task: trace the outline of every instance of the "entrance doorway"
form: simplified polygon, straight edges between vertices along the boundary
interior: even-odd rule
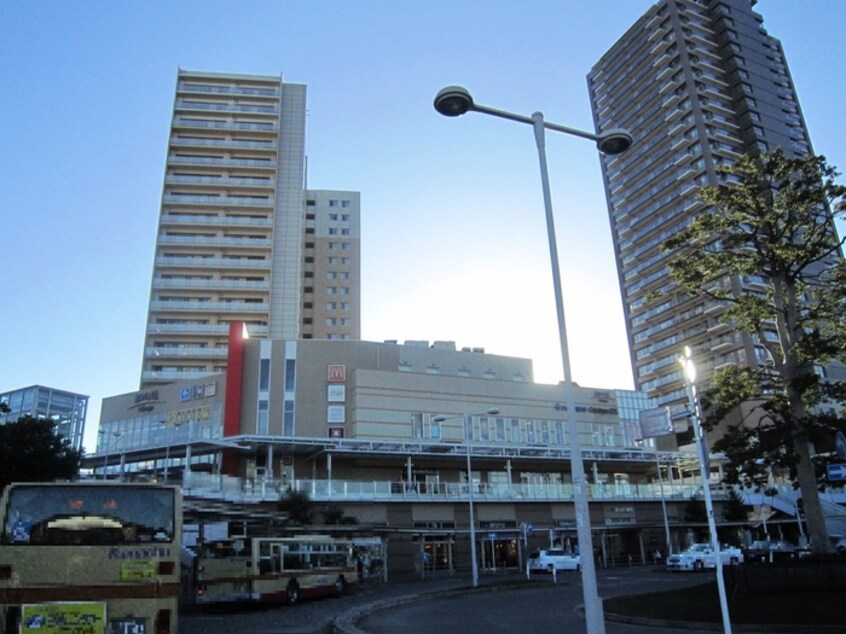
[[[421,568],[423,576],[432,576],[437,573],[446,573],[450,574],[454,571],[453,562],[453,540],[451,536],[424,536],[420,544],[420,554]]]
[[[519,568],[520,564],[519,557],[519,541],[516,536],[503,538],[498,536],[492,539],[485,539],[481,542],[480,557],[481,559],[480,566],[482,570],[496,571],[497,569]]]

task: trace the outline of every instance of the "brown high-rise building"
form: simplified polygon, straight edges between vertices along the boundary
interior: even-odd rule
[[[678,358],[683,345],[692,347],[703,384],[707,382],[714,371],[731,363],[751,366],[769,363],[769,354],[753,337],[718,321],[722,306],[703,298],[691,298],[678,290],[669,275],[666,255],[658,247],[707,208],[698,197],[699,186],[720,183],[716,168],[742,156],[781,147],[790,155],[803,155],[813,150],[780,42],[766,33],[761,15],[753,11],[754,0],[663,0],[654,4],[595,65],[587,77],[595,122],[599,131],[616,125],[630,130],[636,142],[627,153],[601,158],[635,385],[662,405],[683,405],[686,401],[684,380]],[[738,293],[759,291],[761,279],[749,276],[720,280]],[[652,299],[659,290],[661,299]]]

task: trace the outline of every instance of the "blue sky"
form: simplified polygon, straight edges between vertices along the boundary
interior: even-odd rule
[[[650,0],[433,0],[121,1],[0,1],[0,177],[5,184],[2,207],[0,390],[42,384],[91,396],[85,446],[93,451],[101,398],[137,389],[176,69],[282,75],[287,81],[308,84],[309,187],[360,190],[362,199],[363,339],[454,340],[458,346],[482,346],[489,352],[534,359],[536,380],[553,383],[562,377],[537,160],[531,128],[475,114],[449,121],[432,110],[433,95],[444,85],[463,83],[480,103],[527,114],[541,109],[549,121],[592,130],[585,76],[594,62],[650,7]],[[581,385],[630,389],[632,382],[598,159],[591,143],[550,133],[547,142],[574,377]],[[846,136],[842,122],[845,3],[840,0],[761,0],[757,7],[769,32],[782,40],[816,151],[846,169]]]

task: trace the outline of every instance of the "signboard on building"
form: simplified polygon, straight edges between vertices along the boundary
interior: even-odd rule
[[[345,423],[345,405],[329,405],[327,408],[327,422],[331,424],[336,423]]]
[[[344,438],[344,427],[329,427],[328,432],[328,437],[330,438],[337,439]]]
[[[673,426],[669,407],[661,407],[641,411],[639,417],[641,433],[641,438],[652,438],[673,433]]]
[[[345,382],[346,378],[346,366],[338,364],[329,364],[327,371],[327,380],[330,382]]]
[[[327,387],[327,401],[332,402],[345,402],[345,385],[341,384],[329,384]]]

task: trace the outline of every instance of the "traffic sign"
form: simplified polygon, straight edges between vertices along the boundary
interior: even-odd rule
[[[828,480],[833,481],[846,480],[846,464],[828,464],[827,467],[827,472]]]

